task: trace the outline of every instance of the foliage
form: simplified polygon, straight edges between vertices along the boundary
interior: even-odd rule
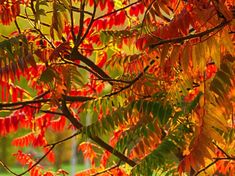
[[[16,31],[7,35],[0,35],[0,82],[1,100],[0,135],[5,136],[11,133],[17,133],[21,128],[28,129],[28,133],[13,139],[12,144],[20,149],[14,155],[17,161],[28,169],[21,174],[13,172],[5,163],[1,162],[4,168],[14,175],[22,175],[28,172],[33,176],[42,175],[67,175],[67,171],[59,170],[57,172],[47,171],[39,163],[46,157],[52,164],[56,160],[53,150],[56,146],[78,135],[83,137],[78,149],[82,151],[85,158],[91,159],[92,169],[75,174],[79,176],[86,175],[174,175],[178,174],[197,175],[204,173],[211,175],[215,174],[234,175],[235,171],[234,163],[235,157],[234,124],[235,92],[234,19],[235,5],[232,0],[138,0],[134,1],[122,0],[54,0],[50,1],[40,0],[3,0],[0,5],[0,22],[5,28],[14,23]],[[48,141],[45,135],[47,131],[62,132],[69,128],[77,130],[75,134],[59,141]],[[22,148],[28,146],[42,149],[44,155],[37,159],[33,156],[22,152]],[[21,79],[26,79],[28,83],[28,88],[20,87]],[[23,21],[26,25],[21,25]]]

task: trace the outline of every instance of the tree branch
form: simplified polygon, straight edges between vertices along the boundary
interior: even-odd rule
[[[41,103],[46,103],[52,100],[49,98],[47,99],[39,99],[24,101],[18,102],[4,103],[0,103],[0,110],[4,110],[4,107],[11,107],[20,106],[24,106],[32,104]],[[73,102],[83,102],[95,99],[94,97],[90,97],[78,96],[64,96],[64,98],[66,101]],[[59,101],[62,101],[62,99],[59,99]]]
[[[108,75],[99,67],[93,62],[91,60],[84,56],[76,50],[72,50],[74,51],[71,54],[71,60],[79,60],[86,64],[88,66],[92,69],[103,78],[110,79],[111,79],[109,75]],[[110,83],[111,85],[113,84],[111,83]]]
[[[101,139],[97,136],[93,136],[89,135],[88,137],[98,144],[101,147],[105,149],[123,161],[133,167],[137,164],[136,163],[124,155],[120,152],[115,149],[106,143]],[[66,101],[64,100],[63,99],[61,107],[62,111],[64,114],[68,119],[77,129],[78,130],[79,130],[84,126],[75,118],[74,118],[72,114],[69,110],[66,104]]]
[[[0,164],[9,172],[12,174],[17,176],[18,174],[14,172],[4,163],[0,160]]]
[[[208,165],[202,169],[197,172],[196,172],[194,176],[196,176],[200,174],[202,172],[206,171],[206,170],[217,162],[221,160],[235,160],[235,158],[230,156],[231,155],[229,155],[220,147],[214,142],[212,143],[227,157],[214,158],[214,161],[212,162]]]
[[[220,147],[214,142],[212,142],[225,156],[229,158],[231,157]]]
[[[74,17],[72,7],[72,0],[69,1],[71,7],[70,12],[70,18],[71,24],[71,28],[70,28],[73,39],[74,42],[76,42],[76,37],[74,31]]]
[[[162,45],[168,43],[181,43],[185,41],[186,40],[192,39],[193,38],[202,37],[211,33],[212,32],[213,32],[218,29],[219,30],[231,22],[229,21],[223,21],[223,22],[216,26],[212,28],[202,32],[194,34],[186,35],[188,36],[182,37],[174,38],[166,40],[160,40],[159,42],[149,45],[150,48],[154,48],[160,45]]]
[[[79,42],[78,46],[81,44],[86,37],[90,30],[94,21],[95,16],[96,12],[96,7],[97,9],[96,5],[96,1],[94,1],[94,6],[92,16],[87,28],[84,34]]]
[[[82,132],[80,131],[77,132],[70,136],[59,141],[49,144],[48,144],[43,147],[46,147],[60,144],[68,140],[69,140],[78,135]]]
[[[136,78],[129,82],[130,83],[119,90],[115,92],[113,92],[104,96],[105,97],[109,97],[117,94],[129,88],[136,82],[140,79],[149,68],[151,64],[152,65],[154,62],[155,61],[151,61],[150,64],[150,65],[149,65],[144,68],[143,72],[140,73]]]
[[[210,167],[216,163],[221,160],[235,160],[235,158],[234,158],[228,157],[230,158],[215,158],[215,160],[205,167],[194,174],[194,176],[196,176],[205,171]]]
[[[119,166],[121,162],[120,163],[121,159],[118,163],[110,167],[99,172],[95,172],[97,173],[90,175],[92,176],[96,176],[104,173],[116,168],[119,167]]]
[[[80,17],[79,24],[79,30],[75,43],[74,49],[77,50],[77,48],[79,45],[81,38],[83,30],[84,20],[84,13],[85,5],[85,1],[81,1],[80,9],[81,9]]]
[[[0,162],[0,163],[7,171],[16,176],[21,176],[29,172],[30,171],[44,159],[53,149],[56,145],[55,143],[55,145],[51,145],[50,149],[36,162],[30,167],[25,171],[19,174],[18,174],[14,172],[5,164],[1,161]]]
[[[125,9],[130,7],[141,2],[141,0],[139,0],[137,1],[132,3],[124,7],[111,12],[100,16],[94,19],[94,21],[98,20],[111,15],[123,10],[125,10]]]
[[[28,20],[33,21],[35,21],[35,19],[27,17],[23,15],[18,15],[18,17]],[[50,27],[50,25],[46,23],[42,22],[39,23],[42,25],[48,27]]]
[[[15,20],[14,22],[19,34],[21,34],[21,30],[18,23],[16,19]]]
[[[18,176],[21,176],[27,173],[31,170],[43,160],[53,149],[56,145],[52,145],[48,151],[36,162],[29,168],[25,171],[20,174],[16,175]]]
[[[50,114],[63,116],[65,114],[58,112],[46,110],[40,110],[40,112],[46,113]]]

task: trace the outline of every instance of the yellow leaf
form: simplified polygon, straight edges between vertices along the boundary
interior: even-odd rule
[[[170,61],[172,65],[173,65],[178,62],[179,55],[180,51],[180,45],[174,45],[173,48],[172,53],[171,51]]]
[[[68,0],[61,0],[62,4],[67,8],[65,9],[70,9],[70,5]]]
[[[164,63],[166,56],[167,58],[167,55],[169,51],[170,46],[171,45],[167,44],[163,46],[161,53],[161,58],[160,59],[161,61],[160,62],[162,67],[163,65],[165,62]]]
[[[224,31],[223,36],[220,38],[222,38],[222,42],[227,51],[230,52],[231,55],[234,55],[235,52],[233,43],[230,36],[229,35],[227,31]]]
[[[206,170],[206,176],[210,175],[214,175],[216,170],[217,170],[216,167],[215,163],[214,165],[212,165],[208,168]],[[209,165],[211,162],[211,160],[209,159],[206,160],[206,165]]]
[[[201,49],[203,49],[201,45],[203,44],[199,43],[196,45],[195,44],[194,57],[194,61],[195,65],[199,68],[200,65],[200,71],[202,66],[203,67],[202,63],[201,65],[202,60],[204,60],[204,55],[203,51],[205,51]],[[203,69],[204,71],[204,68]]]
[[[209,136],[212,140],[213,139],[217,141],[221,141],[220,142],[224,141],[223,137],[213,128],[211,127],[213,126],[205,125],[203,128],[204,133],[208,135],[208,138]]]
[[[190,58],[191,52],[190,54],[191,50],[191,47],[188,45],[186,45],[183,51],[181,62],[182,66],[182,69],[187,72],[189,68],[189,61],[191,57]]]
[[[213,108],[211,110],[211,114],[212,112],[214,116],[215,114],[215,118],[216,116],[218,120],[222,122],[220,123],[223,123],[225,126],[227,123],[227,121],[225,120],[223,112],[221,108],[214,107],[211,105]]]
[[[212,126],[217,128],[221,128],[221,130],[226,131],[226,127],[222,124],[216,119],[212,116],[208,115],[207,114],[205,121],[204,119],[204,123]]]
[[[194,150],[196,151],[192,151],[194,152],[190,154],[193,156],[195,164],[195,167],[197,167],[201,165],[205,165],[204,157],[204,153],[203,152],[199,150]],[[198,145],[200,145],[199,143]]]
[[[209,43],[205,41],[201,43],[203,47],[204,51],[204,55],[205,53],[204,57],[206,60],[207,62],[210,57],[210,48],[208,44]]]
[[[165,4],[160,1],[158,1],[158,4],[163,11],[168,15],[170,15],[170,11],[166,4]]]
[[[194,72],[198,67],[198,60],[197,56],[196,47],[198,45],[194,45],[192,48],[192,61]]]
[[[139,147],[141,148],[139,148],[141,152],[141,154],[144,154],[145,152],[145,146],[142,140],[139,144]]]
[[[149,11],[151,13],[152,10],[154,15],[152,16],[155,16],[155,12],[159,17],[163,18],[162,14],[159,7],[158,3],[155,3],[153,4],[154,10],[153,9]]]
[[[205,47],[203,43],[199,43],[198,45],[198,49],[197,54],[199,54],[200,59],[199,60],[199,69],[201,72],[205,72],[204,71],[206,67],[206,57],[205,50],[206,52]]]
[[[220,43],[213,37],[209,39],[208,42],[210,44],[208,44],[211,48],[210,53],[211,57],[215,63],[215,64],[218,68],[220,65]]]
[[[216,8],[216,10],[222,14],[226,19],[228,21],[232,20],[233,19],[233,15],[232,14],[228,9],[226,5],[225,6],[224,1],[220,0],[213,0],[213,3]]]

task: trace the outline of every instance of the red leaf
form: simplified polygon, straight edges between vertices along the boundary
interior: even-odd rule
[[[98,56],[98,60],[97,63],[98,61],[97,65],[102,68],[106,62],[107,60],[107,53],[105,52],[101,52]]]
[[[114,1],[112,0],[108,0],[110,1],[106,1],[108,5],[108,12],[112,12],[110,11],[114,10]]]
[[[139,50],[143,50],[144,49],[147,42],[146,38],[139,38],[136,43],[136,48]]]
[[[10,129],[11,121],[9,117],[8,117],[4,119],[6,132],[7,133],[11,132],[10,131]]]
[[[35,139],[34,134],[31,132],[23,136],[13,139],[12,144],[12,145],[17,146],[23,147],[25,146],[29,146]]]
[[[62,169],[60,169],[55,173],[65,175],[69,175],[69,173]]]
[[[62,131],[64,128],[66,124],[66,120],[64,116],[59,117],[58,119],[54,120],[51,121],[51,126],[53,130],[58,131]]]
[[[55,161],[55,155],[53,151],[50,151],[47,156],[48,161],[50,161],[52,163],[56,162]],[[44,148],[44,153],[47,153],[49,150],[49,148]]]
[[[93,168],[91,168],[91,169],[80,172],[75,174],[75,176],[86,176],[91,175],[97,172],[97,169]]]
[[[49,171],[45,173],[44,172],[43,176],[54,176],[54,173],[50,171]]]
[[[84,142],[80,144],[78,148],[79,151],[80,149],[83,153],[85,159],[86,158],[90,160],[93,166],[95,165],[95,161],[94,160],[97,156],[93,149],[92,148],[92,143],[88,142]]]

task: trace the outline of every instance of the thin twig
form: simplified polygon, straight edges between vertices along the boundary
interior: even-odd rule
[[[88,11],[82,10],[79,9],[79,8],[72,6],[71,10],[72,8],[72,11],[80,13],[84,13],[88,15],[92,16],[92,13]]]
[[[127,157],[122,153],[117,150],[105,142],[100,138],[97,136],[89,135],[88,137],[98,144],[98,145],[111,153],[117,157],[124,162],[128,164],[133,167],[137,164],[134,161]],[[75,118],[74,117],[68,108],[65,100],[62,100],[62,102],[61,109],[64,114],[67,118],[73,125],[75,127],[79,130],[83,128],[83,125]]]
[[[115,82],[124,83],[128,84],[132,82],[127,80],[111,79],[105,78],[101,78],[99,79],[93,79],[96,80],[100,80],[104,81]]]
[[[124,7],[111,12],[100,16],[94,19],[94,21],[98,20],[111,15],[123,10],[125,10],[125,9],[130,7],[141,2],[141,0],[139,0],[137,1],[132,3]]]
[[[151,65],[155,62],[153,60],[152,62],[151,60],[150,65],[146,66],[143,71],[143,72],[140,73],[136,78],[131,81],[130,82],[129,84],[123,87],[117,91],[115,92],[113,92],[104,96],[105,97],[109,97],[117,94],[129,88],[140,79],[149,68],[150,66]]]
[[[71,61],[63,59],[63,60],[65,63],[74,65],[78,67],[79,68],[81,68],[91,73],[97,77],[98,78],[102,79],[102,77],[94,71],[88,67],[86,66],[81,65]]]
[[[26,9],[25,8],[26,19],[28,19],[29,24],[38,32],[39,32],[40,35],[50,44],[53,49],[55,49],[55,47],[53,43],[45,36],[41,30],[37,28],[35,24],[33,24],[29,18],[28,14]]]
[[[30,167],[25,171],[19,174],[18,174],[14,172],[5,164],[1,161],[0,162],[0,163],[7,171],[16,176],[21,176],[29,172],[30,171],[44,159],[53,149],[57,144],[53,144],[55,145],[51,145],[50,149],[36,162]]]
[[[225,156],[229,158],[231,157],[220,147],[214,142],[212,142]]]
[[[18,15],[18,17],[29,20],[34,22],[35,20],[35,19],[28,17],[27,17],[23,15]],[[40,24],[47,27],[51,27],[52,26],[48,24],[43,22],[40,22]]]
[[[0,38],[1,37],[8,40],[10,37],[6,36],[2,34],[0,34]]]
[[[221,160],[235,160],[235,158],[228,157],[230,158],[215,158],[215,160],[205,167],[194,174],[194,176],[196,176],[203,172],[204,172],[210,167],[216,163]]]
[[[81,13],[82,12],[88,15],[92,16],[92,13],[88,11],[84,10],[82,10],[72,5],[71,7],[70,5],[70,10],[73,10],[71,11]],[[65,5],[61,2],[59,2],[59,4],[65,7]]]
[[[181,43],[185,41],[186,40],[192,39],[193,38],[202,37],[209,34],[214,31],[223,27],[230,23],[230,21],[223,21],[223,22],[216,26],[212,28],[202,32],[194,34],[191,34],[184,37],[179,37],[166,40],[160,40],[159,42],[149,45],[150,48],[154,48],[160,45],[162,45],[168,43]]]
[[[104,78],[102,77],[94,71],[88,67],[84,66],[68,60],[63,59],[63,60],[65,63],[74,65],[78,67],[79,68],[81,68],[91,73],[99,79],[93,79],[95,80],[99,80],[111,82],[116,82],[125,83],[129,83],[132,81],[121,80],[109,78]]]
[[[18,174],[12,171],[5,163],[0,160],[0,163],[6,170],[12,174],[17,176]]]
[[[74,31],[74,17],[72,8],[70,10],[70,14],[71,28],[70,28],[73,39],[74,42],[76,42],[76,37]],[[72,1],[73,0],[68,1],[70,2],[70,6],[72,7]]]
[[[52,100],[49,98],[47,99],[41,99],[31,100],[18,102],[4,103],[0,103],[0,110],[4,109],[6,107],[10,107],[19,106],[23,105],[23,106],[31,104],[42,103],[50,102]],[[71,102],[83,102],[91,100],[93,100],[96,98],[92,97],[76,96],[65,96],[66,101]],[[62,101],[62,99],[57,100],[60,101]]]
[[[76,38],[74,49],[75,50],[77,50],[78,45],[79,46],[81,39],[83,31],[84,21],[84,13],[85,5],[85,1],[81,1],[80,9],[83,11],[80,13],[79,25],[79,29],[78,34]]]
[[[25,103],[19,104],[21,102],[16,103],[18,104],[12,103],[7,103],[9,104],[5,103],[0,103],[0,111],[1,109],[4,110],[11,110],[9,111],[17,110],[22,108],[26,105],[28,105],[28,102],[25,101]],[[33,100],[37,100],[41,98],[50,92],[49,90],[39,95],[34,98],[33,99]],[[19,106],[17,107],[12,108],[8,108],[6,107],[11,107],[14,106]],[[30,102],[29,104],[31,104]],[[32,103],[33,105],[33,102]]]
[[[34,98],[34,100],[39,99],[44,97],[42,96],[48,95],[46,94],[50,93],[50,90],[48,90],[44,92]]]
[[[81,44],[86,37],[90,30],[94,21],[95,16],[96,12],[96,7],[97,9],[96,5],[97,7],[96,2],[95,0],[94,3],[94,4],[92,16],[87,28],[84,34],[79,42],[78,46]]]
[[[56,145],[52,145],[48,151],[36,162],[29,168],[25,171],[20,174],[16,175],[18,176],[21,176],[27,173],[31,170],[43,160],[53,149]]]
[[[14,22],[19,34],[21,34],[21,30],[16,19],[15,20]]]
[[[0,110],[14,111],[17,110],[21,109],[25,106],[24,105],[18,106],[19,107],[7,108],[1,108],[1,104],[0,106]]]
[[[98,51],[103,50],[109,46],[110,45],[106,45],[100,48],[86,48],[78,47],[79,50],[94,51]],[[113,42],[108,42],[111,43]]]
[[[111,79],[111,77],[106,73],[92,61],[80,53],[79,53],[75,48],[71,54],[71,60],[79,60],[84,63],[97,73],[99,75],[101,76],[99,77]],[[113,84],[109,82],[111,85]]]
[[[92,176],[96,176],[104,173],[116,168],[119,167],[121,159],[118,163],[108,168],[101,171],[97,172],[96,173],[91,175]]]
[[[43,147],[46,147],[60,144],[68,140],[69,140],[78,135],[82,132],[80,131],[77,132],[70,136],[59,141],[49,144],[48,144]]]
[[[60,112],[51,111],[47,110],[40,110],[40,112],[46,113],[50,114],[63,116],[64,114]]]

